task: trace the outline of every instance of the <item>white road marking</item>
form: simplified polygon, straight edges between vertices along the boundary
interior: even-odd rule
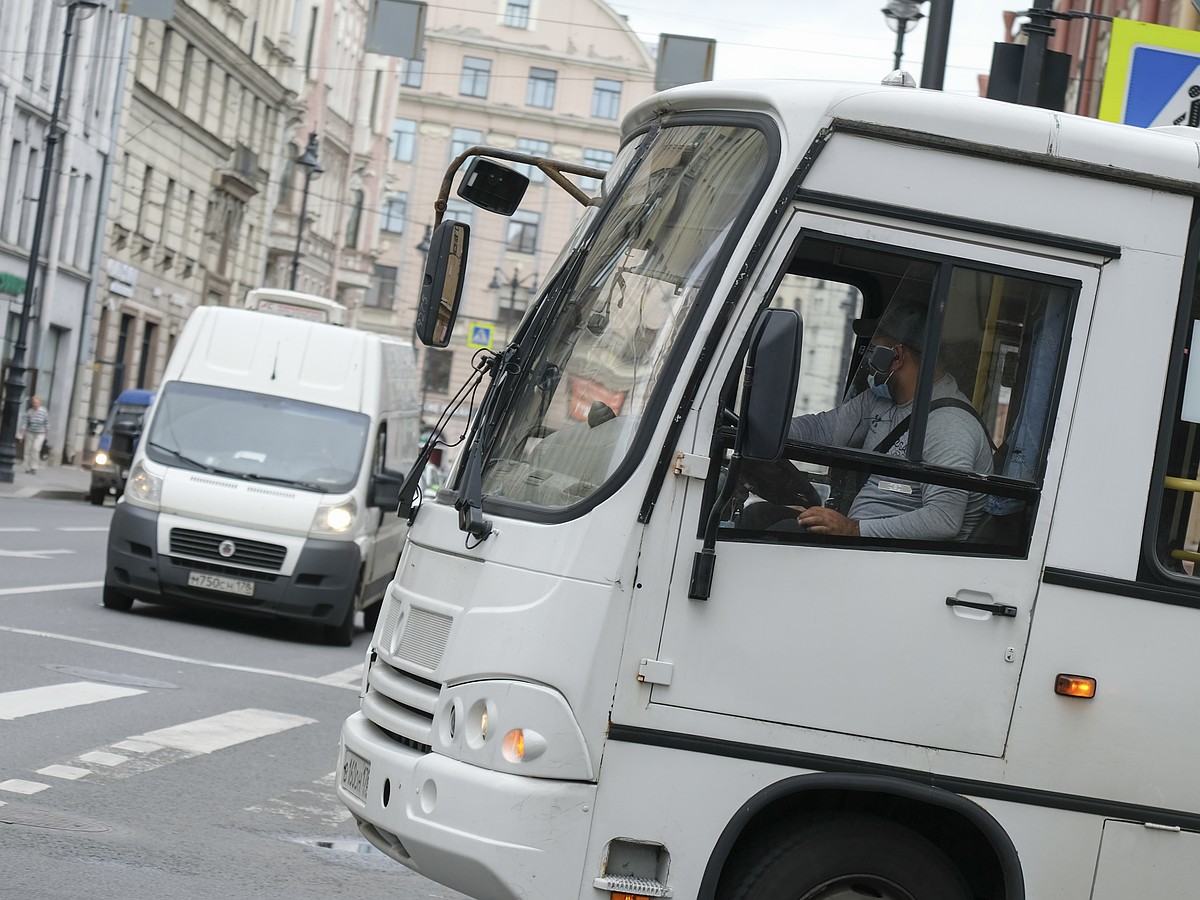
[[[132,740],[125,740],[112,745],[115,749],[119,749],[141,754],[153,752],[162,749],[161,745],[155,744],[149,742]]]
[[[131,740],[143,740],[197,754],[204,754],[309,724],[315,724],[317,720],[289,714],[255,709],[236,710],[132,737]]]
[[[108,532],[109,526],[60,526],[55,529],[61,532],[81,533],[86,532]]]
[[[34,527],[5,527],[0,529],[0,533],[35,533],[39,531],[39,529]]]
[[[32,795],[48,789],[50,785],[18,779],[10,779],[0,783],[0,790],[27,795]]]
[[[37,774],[68,780],[77,780],[91,774],[90,770],[82,768],[64,765],[51,765],[37,770]]]
[[[11,720],[25,716],[142,694],[144,690],[114,685],[107,685],[90,682],[75,682],[0,693],[0,720]]]
[[[48,549],[44,550],[12,551],[0,550],[0,557],[40,559],[50,559],[57,555],[70,555],[76,552],[68,549]]]
[[[362,677],[363,663],[358,664],[347,668],[321,677],[318,680],[323,683],[330,684],[351,684],[357,688],[361,683]]]
[[[339,689],[358,691],[358,684],[331,683],[315,677],[266,669],[214,662],[152,651],[139,648],[82,638],[74,636],[0,625],[0,632],[4,632],[51,639],[125,652],[163,660],[251,674],[282,678],[307,683],[324,685]],[[99,586],[102,582],[97,582],[92,586]],[[6,593],[0,589],[0,594]]]
[[[9,595],[16,595],[85,589],[103,587],[103,581],[92,581],[90,582],[68,583],[48,585],[43,585],[15,588],[6,588],[0,589],[0,596]]]
[[[111,767],[117,766],[128,761],[128,757],[118,754],[101,751],[93,751],[81,755],[77,758],[81,761]]]

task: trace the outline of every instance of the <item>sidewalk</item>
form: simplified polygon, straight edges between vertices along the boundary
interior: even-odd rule
[[[85,500],[90,484],[91,472],[78,466],[58,465],[43,465],[35,475],[24,472],[23,461],[18,460],[14,466],[14,481],[10,483],[0,483],[0,499],[10,497],[17,498],[70,499]]]

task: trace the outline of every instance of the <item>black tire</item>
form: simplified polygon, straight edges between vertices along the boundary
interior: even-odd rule
[[[377,625],[383,601],[379,600],[363,609],[363,621],[364,629],[369,632],[373,632]]]
[[[124,612],[130,610],[133,604],[133,598],[119,591],[115,588],[106,583],[103,588],[102,603],[105,608]]]
[[[941,850],[916,832],[888,820],[868,815],[852,815],[835,818],[805,821],[784,832],[776,832],[768,839],[757,840],[727,868],[717,889],[717,900],[856,900],[865,896],[882,900],[971,900],[972,895],[959,871]]]
[[[87,498],[92,505],[103,505],[106,497],[106,492],[94,489],[89,491]]]

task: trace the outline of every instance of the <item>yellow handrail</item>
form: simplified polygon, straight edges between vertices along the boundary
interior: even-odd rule
[[[1174,559],[1186,561],[1200,562],[1200,552],[1179,549],[1177,550],[1172,550],[1170,555]]]
[[[1165,487],[1170,490],[1176,490],[1196,493],[1200,491],[1200,480],[1194,479],[1188,479],[1170,476],[1165,476],[1164,481]]]

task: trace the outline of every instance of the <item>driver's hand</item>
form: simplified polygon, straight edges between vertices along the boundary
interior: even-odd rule
[[[810,532],[820,534],[859,537],[860,533],[857,521],[849,518],[834,509],[818,506],[810,506],[803,510],[796,520]]]

